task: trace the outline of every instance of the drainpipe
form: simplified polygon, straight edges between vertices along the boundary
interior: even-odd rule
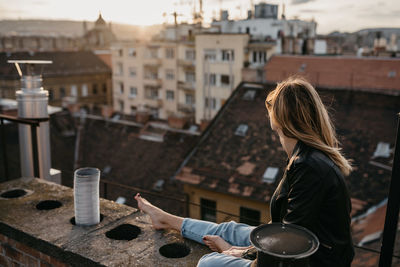
[[[18,117],[26,119],[34,119],[39,121],[40,127],[36,128],[39,165],[39,175],[41,179],[51,180],[50,170],[51,166],[50,144],[48,107],[48,91],[42,89],[42,76],[34,73],[34,66],[41,64],[51,64],[53,61],[33,60],[9,60],[8,63],[14,63],[21,78],[21,90],[16,91],[16,97],[18,105]],[[32,149],[32,139],[30,126],[19,124],[19,131],[20,156],[21,164],[21,177],[34,177],[34,173]],[[23,75],[19,65],[21,64],[26,64],[27,71],[26,75]]]

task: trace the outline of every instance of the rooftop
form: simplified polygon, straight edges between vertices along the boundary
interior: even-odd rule
[[[23,262],[31,266],[40,266],[52,264],[52,266],[180,266],[195,266],[200,257],[210,251],[207,247],[181,237],[177,231],[155,231],[151,226],[149,217],[133,208],[100,198],[100,212],[104,216],[99,224],[87,227],[77,226],[73,224],[71,220],[74,216],[74,208],[73,189],[48,182],[41,179],[23,178],[0,184],[0,193],[4,195],[0,199],[0,234],[1,246],[5,252],[0,255],[0,265],[16,262]],[[19,197],[7,198],[3,193],[16,189],[24,190],[27,194]],[[60,206],[43,204],[45,200],[57,201]],[[171,258],[183,253],[185,251],[188,255],[178,258]],[[115,236],[109,236],[112,229]],[[117,230],[125,226],[125,230]],[[39,202],[43,206],[38,208]],[[164,246],[169,244],[169,248]]]
[[[307,77],[310,82],[317,86],[335,89],[341,88],[346,89],[352,89],[382,92],[400,95],[400,59],[388,58],[378,58],[368,57],[361,58],[353,57],[331,56],[308,56],[278,55],[272,57],[265,67],[266,79],[269,82],[277,82],[291,75],[298,74]]]
[[[285,167],[286,154],[283,150],[278,137],[271,131],[264,106],[265,98],[268,92],[274,88],[274,84],[253,84],[241,83],[201,136],[200,140],[187,162],[177,177],[181,181],[214,191],[245,197],[264,202],[268,202],[281,177]],[[380,142],[387,143],[390,148],[394,148],[395,132],[397,120],[396,115],[400,109],[400,97],[368,92],[357,92],[349,90],[332,90],[317,88],[334,121],[345,155],[352,160],[355,167],[353,172],[346,179],[351,195],[359,205],[357,212],[361,212],[370,206],[379,203],[387,196],[393,157],[393,153],[389,151],[388,155],[373,157]],[[272,178],[263,179],[263,176],[275,174],[276,179]],[[240,125],[246,125],[246,131],[239,130]]]
[[[6,62],[9,60],[23,59],[32,60],[52,60],[53,63],[44,67],[42,74],[44,78],[50,77],[69,76],[74,75],[95,74],[104,73],[111,74],[111,70],[100,58],[90,51],[82,51],[64,52],[58,51],[60,52],[37,52],[33,53],[25,52],[8,53],[4,52],[0,53],[0,78],[8,80],[19,80],[20,78],[14,65]]]

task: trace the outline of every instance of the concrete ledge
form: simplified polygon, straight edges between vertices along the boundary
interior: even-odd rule
[[[38,179],[26,178],[16,180],[0,184],[0,194],[11,189],[24,189],[31,193],[17,198],[0,198],[0,233],[8,237],[71,266],[196,266],[199,258],[210,251],[204,246],[183,238],[176,231],[155,231],[151,226],[149,217],[133,208],[110,201],[101,199],[100,204],[100,210],[104,217],[98,225],[89,227],[76,226],[70,223],[71,218],[74,217],[73,189]],[[136,238],[129,241],[123,240],[115,240],[105,237],[106,232],[122,224],[130,224],[138,227],[142,230]],[[182,258],[167,258],[158,253],[161,246],[175,242],[184,243],[190,250],[190,254]],[[61,207],[49,210],[37,210],[35,205],[44,200],[56,200],[62,203]]]

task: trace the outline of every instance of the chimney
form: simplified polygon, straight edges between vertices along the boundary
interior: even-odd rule
[[[48,106],[48,91],[43,90],[42,83],[42,76],[34,73],[34,66],[40,64],[51,64],[53,61],[31,60],[9,60],[8,63],[14,63],[21,78],[21,90],[16,91],[16,97],[18,105],[18,117],[26,119],[37,119],[42,120],[37,129],[38,160],[39,162],[39,175],[41,179],[52,180],[50,173],[51,164],[50,145]],[[34,167],[32,149],[31,129],[29,125],[19,124],[19,131],[20,154],[21,166],[21,173],[22,177],[34,177]],[[27,74],[23,76],[19,64],[26,64],[27,70]]]

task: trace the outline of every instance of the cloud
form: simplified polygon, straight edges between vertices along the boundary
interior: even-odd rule
[[[291,3],[292,4],[294,5],[303,4],[314,1],[316,0],[292,0]]]

